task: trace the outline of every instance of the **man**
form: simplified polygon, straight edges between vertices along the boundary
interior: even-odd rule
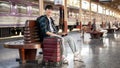
[[[95,31],[96,31],[96,19],[93,19],[92,29],[90,30]]]
[[[74,60],[80,60],[79,57],[79,51],[76,47],[76,43],[75,42],[70,36],[66,36],[62,37],[59,35],[58,35],[57,31],[58,33],[58,31],[55,26],[54,23],[54,22],[51,16],[53,7],[51,5],[47,5],[45,8],[45,15],[41,16],[37,18],[38,28],[39,26],[40,31],[39,31],[41,43],[45,37],[55,36],[61,38],[62,39],[62,43],[64,43],[64,41],[67,41],[69,45],[72,50],[72,52],[73,52],[75,57]],[[63,50],[63,59],[64,63],[68,63],[68,60],[66,59],[67,55],[65,46],[66,45],[62,44]],[[61,35],[66,35],[66,33],[61,33]]]
[[[96,19],[94,17],[92,27],[92,31],[94,31],[103,32],[103,37],[107,32],[107,30],[105,30],[101,27],[103,26],[101,25],[96,24]]]

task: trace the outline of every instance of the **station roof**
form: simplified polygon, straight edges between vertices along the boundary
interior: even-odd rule
[[[92,0],[90,1],[95,2],[105,6],[106,7],[112,10],[114,10],[120,14],[120,0],[112,0],[109,2],[99,2],[99,0]],[[26,2],[30,4],[32,3],[33,4],[37,4],[38,6],[38,1],[40,0],[1,0],[4,1],[10,1],[20,3],[26,3]],[[48,0],[44,0],[46,1]],[[90,0],[86,0],[88,1]]]
[[[120,0],[112,0],[109,2],[100,2],[95,0],[91,0],[93,1],[101,4],[102,5],[106,6],[106,7],[116,11],[119,13],[120,13]]]
[[[101,4],[102,5],[106,6],[106,7],[116,11],[119,13],[120,13],[120,0],[111,0],[111,2],[100,2],[97,0],[91,0]],[[28,0],[30,1],[38,3],[39,0]]]

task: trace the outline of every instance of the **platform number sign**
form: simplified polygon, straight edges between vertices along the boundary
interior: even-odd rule
[[[54,4],[57,5],[64,5],[64,1],[62,0],[54,0]]]

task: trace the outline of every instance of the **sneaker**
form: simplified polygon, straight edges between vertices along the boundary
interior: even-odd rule
[[[83,62],[81,58],[79,57],[74,57],[74,61],[76,61]]]
[[[68,60],[66,58],[64,59],[63,60],[63,64],[68,64]]]
[[[66,57],[64,56],[62,56],[63,62],[63,64],[68,64],[68,61]]]
[[[84,62],[82,60],[82,57],[81,57],[79,52],[76,52],[74,55],[74,61]]]

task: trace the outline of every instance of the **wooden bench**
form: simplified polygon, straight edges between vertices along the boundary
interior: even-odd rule
[[[103,37],[103,32],[95,31],[91,31],[89,32],[90,34],[92,39],[98,39],[102,37]]]
[[[6,48],[19,49],[20,62],[23,63],[27,63],[27,61],[34,61],[36,59],[36,55],[37,49],[40,49],[41,47],[41,43],[39,41],[38,30],[36,24],[37,23],[33,20],[27,20],[25,24],[24,35],[24,39],[22,40],[13,41],[7,42],[4,44],[5,49]]]
[[[107,33],[114,33],[115,31],[115,29],[113,28],[109,28],[111,29],[106,29],[107,31]]]

